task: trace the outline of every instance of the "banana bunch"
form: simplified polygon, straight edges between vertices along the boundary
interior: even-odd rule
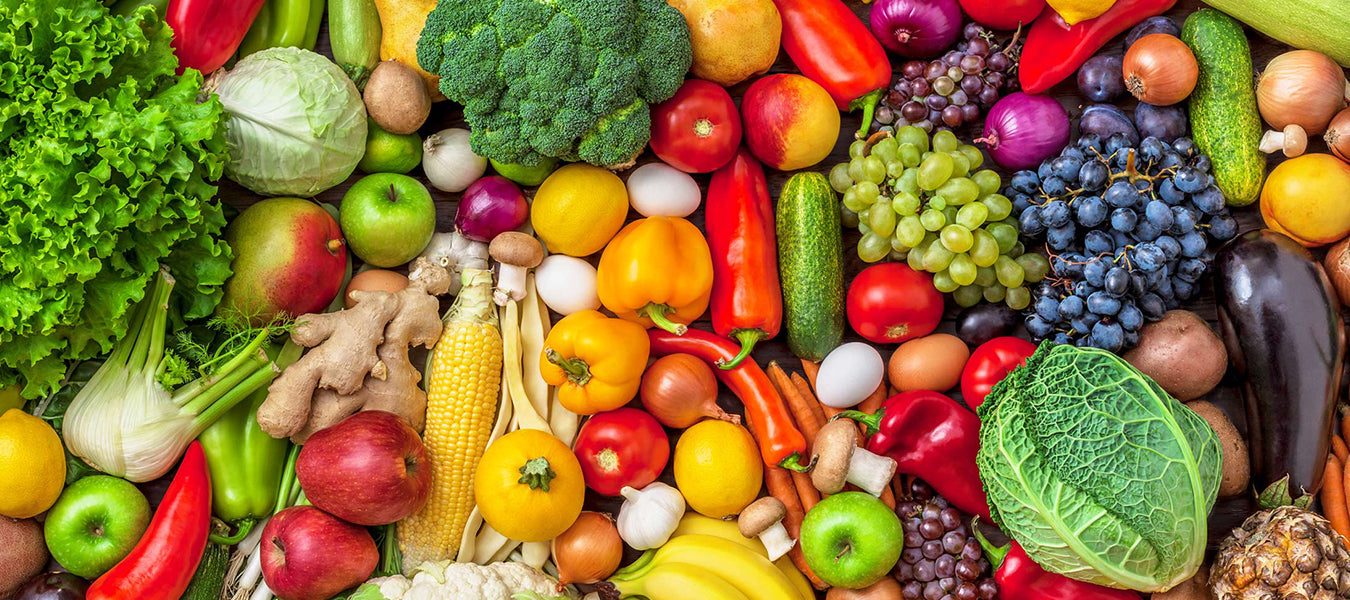
[[[643,595],[651,600],[813,600],[814,592],[805,578],[784,558],[777,564],[768,560],[762,544],[756,539],[747,539],[740,535],[734,522],[726,522],[691,513],[684,518],[670,540],[658,549],[648,552],[632,564],[616,573],[609,581],[622,597]]]

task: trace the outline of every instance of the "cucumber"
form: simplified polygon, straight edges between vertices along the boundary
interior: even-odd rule
[[[1208,4],[1232,16],[1262,33],[1296,48],[1314,50],[1328,55],[1343,66],[1350,66],[1350,4],[1346,0],[1203,0]]]
[[[1198,81],[1189,99],[1190,121],[1196,148],[1211,159],[1216,183],[1230,206],[1247,206],[1259,197],[1266,166],[1266,157],[1258,150],[1262,129],[1256,101],[1250,49],[1242,26],[1230,17],[1214,9],[1201,9],[1187,18],[1182,29],[1181,38],[1191,49],[1199,66]]]
[[[335,61],[359,87],[363,88],[367,77],[380,60],[380,47],[382,39],[382,25],[373,0],[328,0],[329,32],[332,50]]]
[[[180,600],[221,600],[225,585],[225,581],[230,559],[229,546],[213,543],[208,543],[197,569],[189,583]]]
[[[844,295],[843,256],[839,207],[833,190],[824,175],[814,172],[802,172],[792,176],[783,187],[776,207],[776,229],[780,275],[783,293],[784,321],[789,349],[799,357],[818,361],[841,343],[844,327]]]

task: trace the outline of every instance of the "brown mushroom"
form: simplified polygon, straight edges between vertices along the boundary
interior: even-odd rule
[[[850,420],[844,419],[830,422],[819,430],[813,448],[815,466],[811,472],[813,485],[821,492],[827,494],[839,493],[847,482],[875,496],[879,497],[894,475],[897,465],[894,460],[858,447],[859,434],[856,425]]]
[[[786,507],[781,501],[771,496],[767,496],[754,501],[742,511],[737,522],[739,531],[745,538],[758,537],[765,546],[770,561],[776,560],[788,552],[797,543],[790,536],[782,522],[786,515]]]
[[[1300,156],[1307,150],[1307,133],[1300,125],[1290,123],[1281,131],[1267,130],[1260,141],[1259,149],[1267,154],[1282,151],[1285,156],[1290,158]]]
[[[526,278],[528,270],[538,265],[544,257],[544,252],[540,243],[531,235],[509,230],[494,237],[489,246],[489,253],[492,258],[500,263],[497,286],[494,292],[494,300],[497,305],[505,306],[509,300],[519,301],[525,297],[526,289]]]

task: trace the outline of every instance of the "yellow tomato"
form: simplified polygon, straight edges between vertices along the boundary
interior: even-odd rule
[[[522,542],[538,542],[550,540],[567,530],[580,514],[584,499],[584,480],[578,460],[569,448],[554,436],[538,430],[520,430],[501,437],[486,450],[476,472],[474,482],[475,500],[485,521],[505,537]]]
[[[1285,234],[1309,248],[1336,242],[1350,234],[1350,166],[1329,154],[1310,153],[1285,161],[1272,170],[1265,182],[1260,198],[1260,211],[1268,227]]]

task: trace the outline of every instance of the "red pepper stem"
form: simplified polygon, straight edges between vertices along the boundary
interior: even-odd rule
[[[884,91],[884,88],[875,90],[852,101],[849,106],[850,112],[859,108],[863,109],[862,119],[860,128],[854,136],[858,139],[865,139],[872,123],[875,107],[879,102]]]
[[[980,544],[993,569],[997,569],[1000,567],[1011,548],[1011,544],[1007,544],[1003,546],[995,546],[988,540],[979,527],[980,516],[976,515],[972,519],[970,528]]]
[[[885,409],[883,408],[874,413],[870,413],[854,410],[846,410],[839,413],[831,419],[846,418],[851,419],[864,425],[866,429],[866,436],[876,435],[879,431],[880,427],[880,422],[884,415]]]
[[[670,320],[667,315],[675,311],[668,304],[649,303],[637,312],[639,315],[648,318],[658,327],[676,335],[683,335],[688,330],[687,326]]]
[[[749,356],[757,342],[766,337],[766,333],[763,329],[754,328],[752,329],[739,329],[731,331],[731,337],[737,340],[741,347],[737,355],[729,360],[718,359],[715,364],[719,369],[726,370],[730,370],[740,365],[743,360]]]
[[[810,472],[815,465],[815,456],[805,466],[801,462],[801,454],[795,452],[778,462],[778,466],[788,470],[803,473]]]
[[[590,380],[592,376],[587,363],[582,359],[578,357],[564,358],[555,350],[551,348],[545,348],[545,356],[549,362],[557,366],[566,373],[570,381],[578,386],[585,386]]]
[[[236,523],[237,529],[235,533],[231,535],[222,535],[214,531],[209,535],[208,539],[210,543],[227,546],[232,546],[242,542],[245,537],[247,537],[257,523],[256,519],[250,517],[242,519]]]

